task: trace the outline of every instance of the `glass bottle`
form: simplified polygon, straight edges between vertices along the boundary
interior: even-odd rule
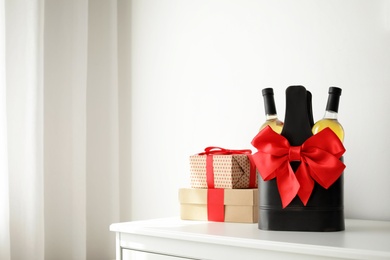
[[[274,98],[274,93],[272,88],[266,88],[262,90],[262,96],[263,94],[265,112],[266,120],[259,129],[261,130],[268,125],[277,133],[280,134],[283,128],[283,122],[278,119]]]
[[[342,142],[344,141],[344,130],[341,124],[339,123],[338,118],[338,110],[340,97],[342,92],[341,88],[335,87],[331,87],[330,86],[328,94],[329,93],[325,114],[323,118],[317,122],[315,124],[312,129],[313,134],[315,134],[328,127],[337,135]]]

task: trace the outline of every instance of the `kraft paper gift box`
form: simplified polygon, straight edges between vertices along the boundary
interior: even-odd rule
[[[257,188],[257,174],[255,166],[253,162],[251,162],[251,150],[228,150],[216,147],[209,147],[205,149],[206,152],[190,156],[190,179],[192,188],[213,188],[236,189]]]
[[[186,220],[195,220],[229,222],[244,223],[258,223],[258,189],[201,189],[183,188],[179,190],[179,199],[181,207],[181,219]],[[213,191],[220,192],[223,197],[221,202],[213,201],[213,197],[209,195]],[[214,216],[219,214],[219,218]],[[223,211],[221,212],[214,212],[216,211]]]

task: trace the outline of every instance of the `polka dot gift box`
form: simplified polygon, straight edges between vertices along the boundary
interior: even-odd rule
[[[207,147],[203,153],[190,156],[190,172],[191,188],[212,188],[235,189],[257,188],[257,175],[254,163],[251,163],[251,150],[229,150],[217,147]]]

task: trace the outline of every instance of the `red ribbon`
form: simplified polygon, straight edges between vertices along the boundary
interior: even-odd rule
[[[206,160],[206,180],[208,188],[212,188],[213,189],[215,188],[214,179],[213,159],[212,155],[207,155]]]
[[[224,222],[224,189],[208,189],[207,196],[207,208],[208,220],[211,221]]]
[[[209,188],[215,188],[214,181],[214,175],[213,160],[212,156],[215,155],[227,155],[242,154],[246,154],[250,162],[249,188],[256,188],[256,169],[255,164],[252,157],[252,151],[248,149],[236,150],[232,150],[219,147],[207,147],[206,149],[205,147],[205,152],[199,153],[199,155],[207,155],[206,162],[206,179],[208,187]]]
[[[345,151],[345,148],[335,133],[328,127],[317,134],[310,137],[300,146],[291,146],[286,138],[276,133],[268,126],[260,131],[252,141],[252,145],[259,150],[252,156],[255,164],[260,173],[261,177],[266,181],[276,178],[277,185],[282,202],[283,208],[287,207],[297,194],[305,206],[306,206],[313,190],[315,181],[323,187],[327,189],[339,178],[346,166],[339,159]],[[290,161],[302,161],[295,173],[295,175],[290,165]]]
[[[219,147],[207,147],[206,149],[205,147],[205,152],[199,153],[199,155],[223,155],[242,154],[247,154],[251,155],[252,153],[252,151],[248,149],[238,150],[232,150]]]

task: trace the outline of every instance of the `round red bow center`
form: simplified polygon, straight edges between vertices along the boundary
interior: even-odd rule
[[[289,150],[289,160],[290,162],[295,161],[301,161],[301,146],[291,146]]]

